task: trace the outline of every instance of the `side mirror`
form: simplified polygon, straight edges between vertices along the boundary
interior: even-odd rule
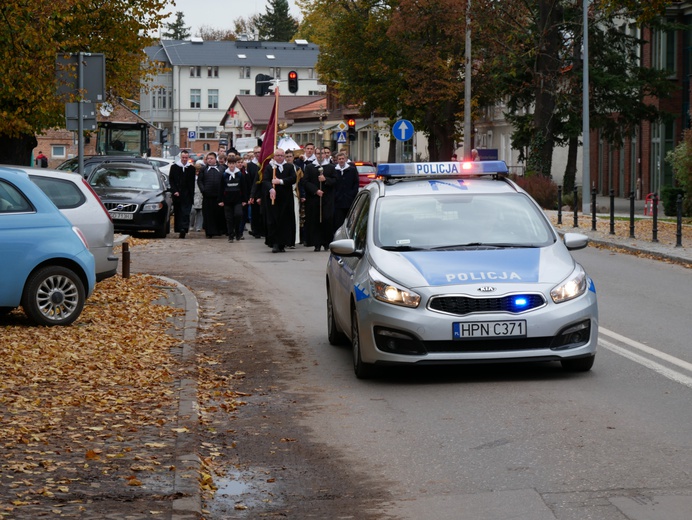
[[[357,250],[353,239],[342,239],[331,242],[329,246],[330,252],[337,256],[348,257],[362,257],[364,253],[362,250]]]
[[[588,236],[582,234],[576,233],[565,233],[563,240],[566,247],[569,251],[576,250],[585,248],[588,244],[589,240]]]

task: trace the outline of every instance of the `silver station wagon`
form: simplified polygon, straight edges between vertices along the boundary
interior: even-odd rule
[[[506,164],[501,161],[384,164],[378,165],[378,178],[358,194],[342,227],[335,233],[326,272],[329,341],[334,345],[351,341],[355,374],[359,379],[371,376],[378,365],[558,361],[569,371],[589,371],[594,363],[598,333],[598,312],[595,284],[568,251],[586,247],[588,239],[585,235],[568,233],[561,239],[535,200],[508,178]]]

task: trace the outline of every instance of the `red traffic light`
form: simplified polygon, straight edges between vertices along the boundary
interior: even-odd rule
[[[352,119],[348,119],[347,124],[349,128],[355,128],[356,124],[356,123],[355,119],[351,118]]]
[[[298,92],[298,76],[296,71],[290,71],[288,74],[288,88],[289,92],[294,93]]]

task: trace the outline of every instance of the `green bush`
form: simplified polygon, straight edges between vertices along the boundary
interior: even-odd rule
[[[687,217],[692,216],[692,129],[687,129],[684,133],[684,138],[677,146],[666,155],[666,161],[672,165],[677,185],[684,195],[683,204],[683,216]],[[663,200],[665,187],[661,194]],[[673,209],[673,215],[676,215],[676,209]],[[668,216],[668,209],[664,211]],[[678,197],[676,192],[675,197]]]
[[[556,183],[549,178],[541,175],[522,176],[521,177],[515,176],[511,177],[520,187],[530,194],[543,209],[548,209],[552,210],[557,209],[557,194],[558,188]]]
[[[677,216],[677,200],[678,194],[685,196],[685,190],[682,188],[666,186],[661,189],[661,200],[663,207],[665,216]],[[684,198],[683,200],[683,208],[684,206]]]

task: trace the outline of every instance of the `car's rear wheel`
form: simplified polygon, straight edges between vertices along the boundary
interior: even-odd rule
[[[561,360],[561,364],[564,369],[571,372],[584,372],[589,371],[592,367],[595,360],[595,356],[590,356],[586,357],[573,359],[565,359]]]
[[[81,313],[86,299],[84,286],[78,275],[68,268],[57,266],[46,266],[32,273],[27,280],[22,299],[22,307],[29,318],[37,324],[46,326],[67,325],[75,321]]]
[[[327,284],[327,304],[328,338],[330,344],[336,346],[345,344],[346,336],[339,330],[335,320],[334,313],[333,304],[331,296],[329,284]]]
[[[362,361],[360,346],[359,327],[357,315],[355,307],[352,305],[351,314],[351,337],[353,361],[354,370],[355,374],[358,379],[367,379],[371,377],[375,374],[375,369],[374,365]]]

